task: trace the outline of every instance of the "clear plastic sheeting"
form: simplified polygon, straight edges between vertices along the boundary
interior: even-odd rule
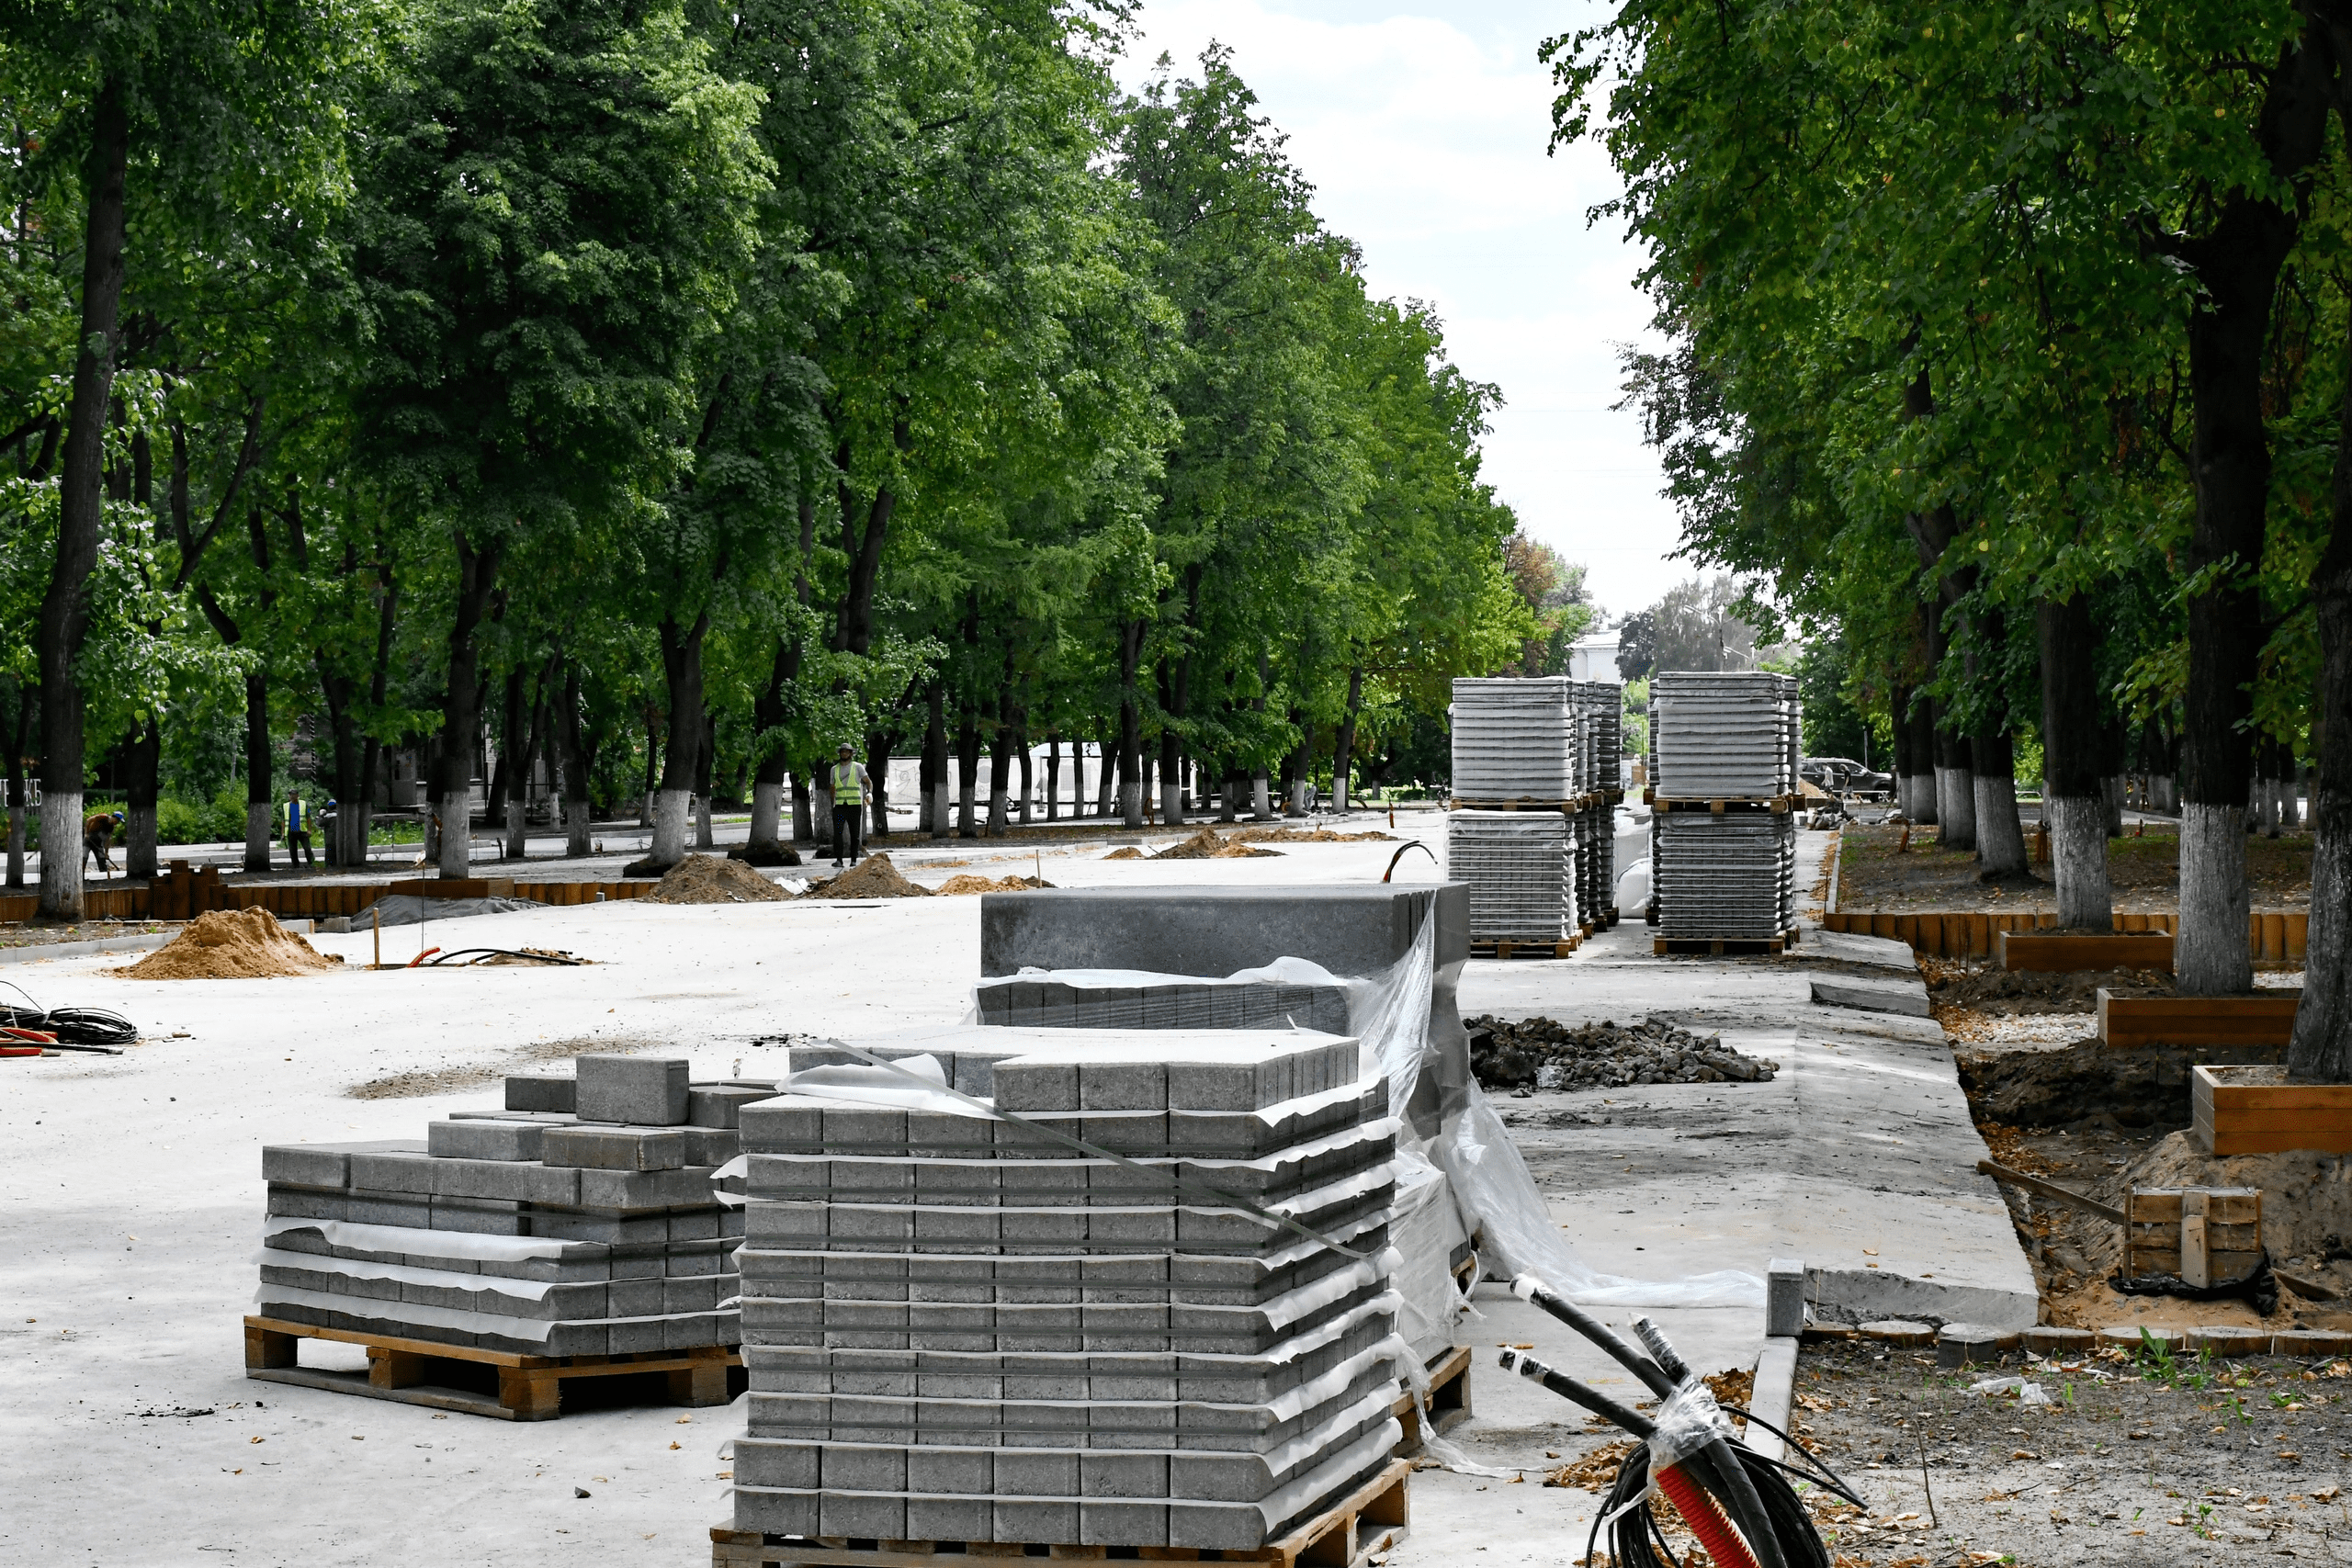
[[[1450,1265],[1455,1249],[1468,1240],[1444,1173],[1418,1154],[1408,1150],[1396,1159],[1396,1199],[1389,1220],[1391,1242],[1401,1261],[1392,1285],[1399,1297],[1400,1333],[1419,1363],[1443,1352],[1455,1342],[1455,1329],[1464,1314],[1464,1301]]]
[[[1410,950],[1385,969],[1365,976],[1340,977],[1302,959],[1289,958],[1223,977],[1227,982],[1343,987],[1348,996],[1349,1031],[1362,1042],[1367,1074],[1374,1067],[1389,1078],[1389,1105],[1409,1107],[1425,1075],[1439,1080],[1442,1112],[1437,1135],[1424,1142],[1399,1139],[1400,1185],[1414,1155],[1443,1173],[1464,1229],[1475,1238],[1486,1273],[1508,1277],[1530,1269],[1551,1281],[1563,1296],[1588,1305],[1668,1307],[1761,1306],[1765,1287],[1759,1275],[1724,1269],[1677,1281],[1644,1280],[1598,1272],[1583,1264],[1557,1226],[1524,1161],[1483,1092],[1464,1070],[1451,1072],[1430,1031],[1436,921],[1422,919]],[[1199,977],[1136,971],[1026,971],[1011,978],[1139,987],[1217,983]],[[801,1092],[806,1075],[795,1075],[792,1092]]]

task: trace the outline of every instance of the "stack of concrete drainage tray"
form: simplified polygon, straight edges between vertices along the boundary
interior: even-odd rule
[[[1580,818],[1575,807],[1588,788],[1589,762],[1579,728],[1579,682],[1548,678],[1462,678],[1453,682],[1452,789],[1456,804],[1447,821],[1448,874],[1469,886],[1472,942],[1555,944],[1579,931]]]
[[[1259,1549],[1344,1497],[1382,1468],[1401,1433],[1392,1413],[1401,1360],[1386,1249],[1395,1136],[1383,1077],[1361,1081],[1355,1040],[1308,1032],[1003,1029],[966,1030],[908,1064],[994,1102],[989,1111],[933,1096],[919,1110],[827,1097],[823,1049],[795,1054],[796,1091],[745,1109],[741,1125],[748,1164],[743,1321],[751,1387],[748,1431],[735,1445],[735,1529],[769,1537],[1125,1548]],[[1306,1237],[1252,1210],[1280,1211],[1323,1239]],[[1126,1158],[1101,1157],[1057,1140],[1056,1131]]]
[[[1779,943],[1793,927],[1795,823],[1792,811],[1801,714],[1793,678],[1761,672],[1657,674],[1651,684],[1654,874],[1661,940]]]
[[[694,1349],[738,1343],[737,1280],[731,1257],[742,1232],[741,1214],[715,1201],[711,1173],[738,1154],[739,1107],[774,1095],[773,1084],[689,1084],[686,1061],[592,1055],[578,1058],[577,1078],[509,1077],[504,1111],[463,1113],[429,1124],[424,1141],[270,1146],[262,1155],[269,1198],[257,1310],[278,1322],[534,1356],[582,1357]]]

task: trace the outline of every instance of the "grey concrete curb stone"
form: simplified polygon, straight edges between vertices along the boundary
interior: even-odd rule
[[[1925,984],[1916,979],[1905,982],[1876,979],[1872,977],[1816,975],[1809,976],[1813,1002],[1816,1004],[1925,1018],[1931,1016]]]

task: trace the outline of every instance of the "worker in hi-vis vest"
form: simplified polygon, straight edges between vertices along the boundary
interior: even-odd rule
[[[849,865],[856,865],[862,851],[863,809],[872,782],[865,765],[854,761],[854,749],[846,741],[838,747],[837,760],[831,770],[830,782],[832,804],[833,865],[842,866],[845,845]]]

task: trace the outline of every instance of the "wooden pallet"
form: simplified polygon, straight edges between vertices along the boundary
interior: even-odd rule
[[[1566,958],[1582,943],[1584,934],[1580,933],[1562,940],[1549,942],[1539,939],[1473,939],[1469,944],[1470,956],[1481,958],[1510,959],[1514,957],[1529,959]]]
[[[1427,1371],[1430,1384],[1427,1409],[1435,1432],[1442,1435],[1470,1417],[1472,1413],[1469,1377],[1473,1353],[1468,1347],[1456,1347],[1428,1361]],[[1397,1399],[1392,1410],[1405,1430],[1396,1451],[1399,1458],[1408,1458],[1419,1451],[1423,1443],[1421,1403],[1409,1390]]]
[[[1593,792],[1583,795],[1563,799],[1538,799],[1532,797],[1521,797],[1506,800],[1454,797],[1447,801],[1449,810],[1467,810],[1576,815],[1600,806],[1605,798],[1600,792]]]
[[[1224,1562],[1271,1564],[1274,1568],[1363,1568],[1370,1557],[1386,1551],[1408,1522],[1407,1483],[1413,1468],[1409,1461],[1394,1460],[1350,1495],[1278,1541],[1249,1550],[956,1541],[864,1541],[836,1538],[778,1538],[712,1527],[712,1568],[965,1568],[970,1564],[1026,1557],[1060,1561]]]
[[[1654,938],[1654,955],[1684,954],[1731,956],[1778,953],[1795,944],[1794,932],[1760,939],[1698,938]]]
[[[696,1408],[731,1403],[730,1371],[742,1365],[740,1354],[726,1346],[628,1355],[548,1358],[247,1316],[244,1321],[247,1377],[509,1420],[552,1420],[560,1415],[561,1383],[571,1379],[657,1373],[666,1375],[670,1402]],[[306,1338],[362,1345],[370,1359],[366,1373],[304,1367],[299,1364],[299,1344]],[[494,1375],[495,1395],[437,1380],[486,1382]]]
[[[1715,815],[1736,814],[1786,814],[1793,808],[1800,797],[1793,795],[1781,795],[1770,797],[1653,797],[1648,800],[1655,811],[1670,814],[1706,813]]]

